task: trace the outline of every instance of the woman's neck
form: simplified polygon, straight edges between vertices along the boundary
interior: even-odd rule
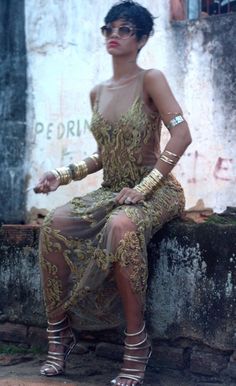
[[[113,57],[113,75],[112,79],[117,82],[128,79],[139,72],[140,68],[137,64],[135,59],[134,58],[120,57]]]

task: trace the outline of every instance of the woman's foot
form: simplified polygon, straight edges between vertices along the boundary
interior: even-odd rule
[[[121,368],[121,372],[116,379],[111,382],[113,386],[139,386],[143,384],[143,382],[146,366],[151,355],[151,344],[148,338],[144,322],[143,328],[139,331],[137,333],[129,334],[125,332],[126,337],[125,342],[125,347],[123,367]]]
[[[66,360],[69,355],[76,344],[76,339],[74,334],[70,326],[69,319],[66,315],[62,320],[52,323],[48,321],[48,326],[47,330],[48,334],[48,340],[49,346],[47,359],[45,363],[40,370],[40,374],[46,376],[52,376],[61,375],[65,373],[65,366]]]

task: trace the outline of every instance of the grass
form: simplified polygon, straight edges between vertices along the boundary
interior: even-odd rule
[[[222,216],[215,214],[214,214],[210,216],[205,220],[205,223],[224,224],[227,225],[236,225],[236,218],[235,218],[232,216]]]
[[[43,352],[40,348],[36,347],[27,348],[19,346],[12,344],[5,344],[1,343],[0,346],[0,355],[3,354],[11,355],[18,354],[32,354],[37,355],[35,354],[40,354]]]

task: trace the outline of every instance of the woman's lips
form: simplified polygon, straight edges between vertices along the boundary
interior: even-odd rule
[[[108,46],[111,47],[115,47],[121,45],[116,41],[110,41],[109,43],[108,41]]]

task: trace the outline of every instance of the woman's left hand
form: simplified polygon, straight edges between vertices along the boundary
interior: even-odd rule
[[[138,192],[134,189],[125,187],[117,194],[116,199],[115,199],[118,204],[135,204],[143,200],[144,200],[144,196],[142,193]]]

